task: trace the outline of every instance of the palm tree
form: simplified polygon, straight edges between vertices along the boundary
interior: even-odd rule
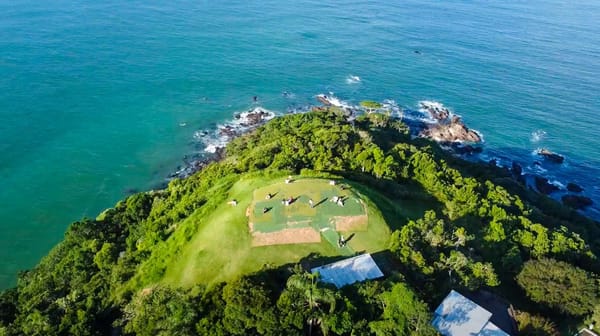
[[[336,297],[336,292],[328,288],[320,286],[318,273],[299,272],[290,276],[286,284],[286,290],[299,300],[295,303],[293,308],[302,308],[307,314],[306,323],[308,324],[309,336],[312,335],[312,328],[316,326],[320,326],[322,333],[327,336],[328,329],[327,325],[323,322],[325,316],[335,311]]]

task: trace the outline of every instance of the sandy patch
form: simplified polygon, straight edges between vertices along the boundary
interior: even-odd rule
[[[336,231],[345,231],[343,232],[352,231],[363,231],[367,229],[368,221],[368,215],[361,215],[359,216],[336,216],[332,218],[335,225]]]
[[[321,241],[321,237],[320,233],[309,227],[303,228],[291,228],[269,233],[256,232],[252,232],[253,239],[252,246],[259,246],[278,245],[289,244],[312,243],[318,243]]]

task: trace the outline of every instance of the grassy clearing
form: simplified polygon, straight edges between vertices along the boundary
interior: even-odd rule
[[[331,184],[328,180],[311,178],[297,178],[291,184],[280,181],[255,190],[253,194],[253,200],[248,209],[249,219],[253,236],[258,234],[262,237],[256,237],[253,245],[292,244],[310,241],[307,237],[316,235],[317,241],[322,237],[334,247],[340,249],[340,254],[351,255],[355,252],[348,246],[338,247],[339,238],[338,227],[341,222],[345,222],[345,227],[341,230],[366,231],[368,223],[366,207],[360,197],[345,185]],[[285,231],[302,228],[309,230],[304,235]],[[270,233],[268,244],[264,244],[264,233]],[[338,198],[342,199],[344,203],[334,203]],[[291,204],[285,204],[286,200],[294,200]],[[257,244],[257,239],[262,243]]]
[[[267,266],[274,267],[290,263],[297,263],[303,258],[315,253],[324,256],[344,255],[346,253],[323,239],[320,243],[252,247],[252,238],[249,231],[246,210],[253,201],[254,191],[268,185],[280,182],[282,178],[247,177],[240,179],[230,190],[227,200],[236,199],[238,202],[237,206],[228,205],[226,201],[208,216],[201,218],[193,214],[187,219],[196,222],[201,226],[195,235],[168,268],[163,278],[163,282],[189,286],[197,283],[212,284],[233,279],[245,274],[253,273]],[[355,234],[348,244],[354,252],[376,252],[386,249],[390,231],[381,212],[365,196],[357,192],[355,197],[362,199],[369,215],[367,231],[353,232],[343,232],[345,237]],[[313,197],[307,189],[303,187],[306,197]],[[299,183],[293,187],[303,188]],[[281,197],[276,197],[275,200],[281,201]],[[335,210],[336,205],[330,204]]]

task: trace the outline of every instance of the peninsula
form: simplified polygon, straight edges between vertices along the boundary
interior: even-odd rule
[[[513,170],[490,164],[468,162],[442,149],[433,139],[446,132],[434,127],[416,137],[405,122],[389,114],[384,105],[373,106],[370,112],[356,116],[328,101],[330,105],[307,113],[270,118],[265,110],[256,111],[251,120],[269,120],[242,135],[229,128],[224,134],[233,138],[219,154],[219,160],[201,165],[187,177],[173,179],[165,189],[136,193],[95,217],[71,224],[63,239],[36,267],[20,274],[17,286],[0,294],[0,335],[436,335],[441,329],[439,322],[454,312],[435,315],[440,302],[468,302],[482,296],[508,306],[505,326],[492,318],[493,326],[510,335],[556,335],[576,330],[585,323],[600,322],[600,300],[597,276],[600,271],[600,224],[528,187]],[[434,113],[465,132],[467,140],[478,141],[479,136],[439,108]]]

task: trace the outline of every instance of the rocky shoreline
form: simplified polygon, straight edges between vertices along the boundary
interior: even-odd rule
[[[420,116],[408,118],[404,114],[416,111],[404,110],[388,102],[382,104],[389,113],[393,111],[408,124],[414,136],[430,139],[438,143],[444,148],[459,156],[478,154],[483,151],[482,143],[483,139],[480,133],[471,129],[465,124],[460,116],[456,115],[439,103],[426,101],[421,101],[419,105]],[[260,107],[255,107],[245,112],[235,114],[231,122],[218,126],[216,130],[210,131],[205,130],[196,132],[195,137],[205,145],[204,152],[185,157],[184,162],[169,178],[185,178],[201,170],[212,162],[219,161],[224,158],[226,144],[235,138],[253,130],[276,116],[275,113]],[[579,194],[584,189],[574,183],[569,182],[566,188],[561,188],[539,174],[524,173],[521,165],[513,161],[510,170],[514,177],[534,191],[547,195],[566,192],[559,197],[563,204],[578,210],[584,209],[594,203],[591,198]],[[302,111],[321,110],[328,107],[338,107],[350,118],[361,113],[370,113],[359,106],[354,106],[340,100],[331,94],[327,95],[320,94],[315,97],[322,105],[310,106]],[[564,162],[564,157],[545,149],[540,149],[536,153],[551,162],[558,164]],[[487,163],[497,165],[497,159],[492,159]],[[210,141],[211,137],[217,140],[216,144]]]
[[[182,166],[177,167],[176,171],[169,175],[169,179],[178,178],[186,178],[199,171],[211,163],[222,160],[225,154],[225,145],[233,139],[258,127],[276,116],[274,113],[261,107],[255,107],[243,113],[236,113],[232,121],[223,125],[217,127],[217,129],[212,131],[204,130],[196,132],[195,137],[203,142],[205,146],[204,152],[184,157],[184,162]],[[216,136],[218,144],[208,144],[210,136]]]

